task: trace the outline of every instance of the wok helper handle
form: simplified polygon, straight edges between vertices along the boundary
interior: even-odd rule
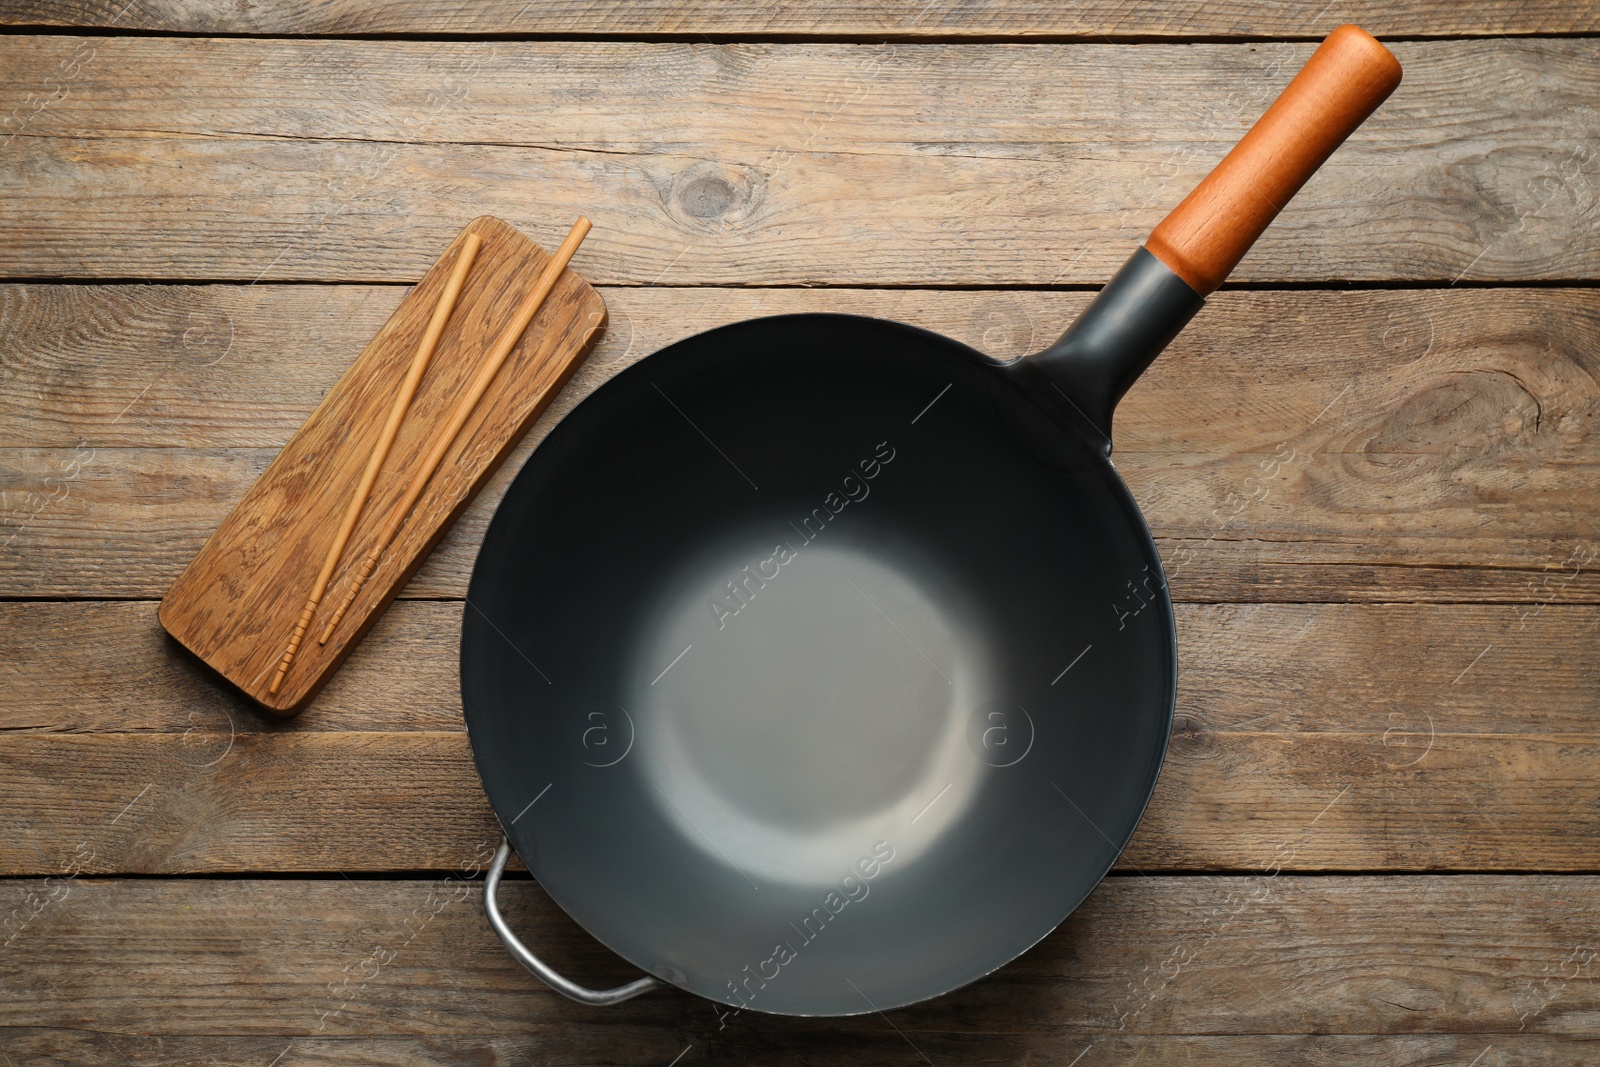
[[[1295,193],[1363,121],[1395,90],[1403,76],[1399,62],[1381,43],[1355,25],[1343,25],[1331,33],[1267,111],[1203,181],[1154,229],[1144,247],[1203,297],[1216,289]]]

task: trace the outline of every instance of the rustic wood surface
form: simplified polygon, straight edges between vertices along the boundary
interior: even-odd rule
[[[589,213],[597,228],[575,263],[586,279],[610,284],[1033,285],[1102,283],[1175,201],[1218,161],[1315,49],[1311,43],[1140,45],[1136,80],[1123,45],[316,41],[23,36],[0,40],[0,104],[13,150],[0,155],[0,220],[8,227],[0,267],[7,276],[90,279],[151,277],[237,281],[414,281],[459,228],[463,203],[534,233],[552,219]],[[1590,38],[1499,39],[1401,42],[1393,48],[1408,72],[1400,91],[1304,189],[1233,274],[1234,282],[1539,281],[1593,278],[1600,263],[1594,145],[1600,137],[1600,41]]]
[[[1457,1039],[1413,1046],[1473,1055],[1496,1045],[1510,1064],[1520,1043],[1580,1060],[1596,1043],[1573,1032],[1600,1010],[1600,960],[1592,947],[1600,884],[1594,876],[1345,876],[1113,877],[1066,923],[1015,964],[944,999],[882,1016],[813,1020],[730,1014],[721,1021],[710,1003],[674,990],[642,1000],[621,1017],[573,1004],[544,987],[505,954],[479,913],[471,848],[465,868],[428,878],[392,880],[72,880],[17,932],[0,964],[8,999],[0,1008],[4,1024],[74,1030],[81,1048],[103,1035],[115,1046],[156,1022],[168,1037],[279,1037],[276,1048],[249,1044],[251,1061],[263,1065],[293,1040],[309,1039],[312,1063],[320,1041],[362,1035],[425,1036],[465,1057],[493,1036],[525,1045],[534,1063],[667,1063],[688,1044],[731,1062],[856,1059],[910,1063],[920,1051],[936,1063],[1066,1062],[1104,1035],[1112,1038],[1096,1063],[1120,1063],[1146,1045],[1135,1038],[1193,1034],[1437,1035]],[[523,878],[504,888],[508,921],[547,950],[553,963],[600,983],[629,974]],[[1280,995],[1288,987],[1304,992],[1291,1006]]]
[[[551,259],[537,244],[502,221],[486,216],[469,223],[408,295],[205,542],[164,596],[158,616],[168,633],[238,687],[277,713],[293,713],[325,683],[459,515],[581,363],[605,320],[604,300],[580,277],[566,270],[470,415],[414,505],[405,507],[413,478],[433,451],[498,345]],[[367,503],[366,514],[379,520],[360,524],[335,571],[326,605],[277,692],[269,687],[339,522],[351,499],[421,335],[469,232],[484,242],[426,375]],[[343,605],[363,563],[376,548],[384,550],[371,580],[360,587],[348,616],[325,645],[317,637],[335,609]],[[391,544],[380,546],[381,532],[398,515],[404,520]]]
[[[871,3],[766,4],[753,0],[644,0],[635,4],[607,0],[571,0],[530,4],[523,0],[487,0],[466,6],[446,0],[408,0],[375,5],[355,0],[268,0],[246,4],[219,4],[182,0],[10,0],[0,8],[0,24],[215,34],[248,33],[292,35],[347,34],[558,33],[591,36],[812,34],[817,35],[974,36],[1098,38],[1111,35],[1138,37],[1268,36],[1319,39],[1343,22],[1357,22],[1377,35],[1477,35],[1587,32],[1600,28],[1600,16],[1589,6],[1564,0],[1516,0],[1463,4],[1446,0],[1284,0],[1270,5],[1236,0],[1182,0],[1157,5],[1127,0],[1077,0],[1069,5],[1047,0],[979,0],[943,6],[922,0],[881,0]]]
[[[1600,474],[1600,440],[1589,432],[1600,406],[1600,294],[1589,288],[1265,292],[1223,291],[1134,388],[1117,412],[1117,461],[1152,523],[1179,600],[1428,600],[1595,603],[1600,581],[1584,560],[1600,551],[1592,491]],[[152,598],[163,592],[402,297],[400,287],[29,285],[0,286],[10,382],[0,394],[0,440],[27,443],[0,453],[12,487],[0,534],[0,595]],[[934,328],[1001,357],[1043,348],[1088,300],[1079,292],[607,288],[608,332],[550,410],[557,417],[618,370],[665,344],[708,327],[762,314],[828,310],[885,316]],[[403,595],[460,597],[488,519],[515,470],[554,420],[543,420],[452,528]],[[280,343],[287,329],[304,331],[299,347]]]
[[[0,3],[0,364],[0,1015],[0,1064],[887,1064],[1568,1064],[1600,1060],[1600,440],[1600,6],[1592,2],[1043,2],[765,4],[752,0],[223,4],[192,0]],[[997,975],[925,1006],[846,1020],[720,1019],[707,1003],[670,991],[605,1011],[568,1004],[519,969],[493,940],[476,899],[494,823],[471,766],[455,679],[461,600],[475,548],[508,481],[556,418],[621,368],[696,330],[760,314],[829,309],[913,321],[1007,358],[1047,345],[1150,227],[1222,154],[1326,33],[1350,20],[1386,38],[1407,69],[1399,91],[1311,183],[1118,410],[1116,460],[1151,523],[1179,605],[1180,713],[1157,795],[1119,869],[1057,933]],[[546,242],[580,211],[597,221],[573,268],[598,282],[612,317],[596,350],[320,694],[292,721],[265,715],[160,631],[155,603],[466,221],[491,212]],[[630,974],[519,874],[504,889],[511,921],[564,969],[595,982]]]
[[[1155,801],[1120,866],[1127,871],[1265,869],[1278,861],[1299,870],[1594,870],[1600,787],[1592,773],[1600,748],[1592,714],[1600,664],[1567,662],[1573,649],[1592,641],[1600,608],[1551,606],[1534,616],[1525,605],[1181,605],[1179,720]],[[477,784],[462,727],[456,678],[461,603],[401,602],[392,608],[323,695],[296,721],[284,724],[199,672],[187,654],[162,637],[149,602],[18,603],[0,607],[11,684],[0,703],[0,794],[29,798],[0,847],[0,876],[53,871],[89,829],[116,821],[119,844],[103,843],[85,870],[94,872],[375,871],[453,867],[468,842],[492,833],[492,816]]]

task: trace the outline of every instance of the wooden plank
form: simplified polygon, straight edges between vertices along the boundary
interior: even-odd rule
[[[1557,495],[1519,494],[1516,474],[1496,480],[1504,494],[1529,503],[1480,517],[1484,536],[1433,540],[1426,534],[1427,514],[1367,485],[1380,504],[1346,512],[1327,509],[1314,493],[1339,488],[1343,472],[1312,481],[1306,476],[1340,464],[1336,457],[1310,463],[1268,506],[1254,506],[1246,496],[1271,452],[1211,459],[1209,470],[1193,460],[1183,477],[1203,484],[1174,485],[1169,470],[1141,471],[1143,456],[1120,457],[1119,467],[1144,509],[1169,572],[1173,598],[1187,602],[1402,601],[1495,602],[1524,605],[1600,602],[1600,573],[1590,566],[1600,548],[1576,497],[1570,511],[1563,505],[1593,469],[1539,471],[1567,483]],[[0,449],[0,481],[5,487],[7,553],[0,554],[0,596],[149,598],[160,596],[275,454],[273,450],[92,449]],[[494,507],[536,444],[530,439],[519,446],[443,538],[401,595],[412,598],[462,597]],[[1461,494],[1463,486],[1425,472],[1411,488]],[[1161,506],[1181,493],[1215,502],[1201,511]],[[1391,535],[1383,524],[1401,516],[1417,531]],[[1165,498],[1150,491],[1164,473],[1173,492]],[[1513,528],[1495,540],[1495,519]],[[1400,462],[1385,473],[1408,473]]]
[[[1310,53],[1311,43],[1199,45],[919,45],[219,40],[21,36],[0,40],[0,107],[24,148],[0,159],[9,239],[0,250],[0,272],[15,277],[412,281],[466,218],[488,211],[541,238],[554,219],[587,213],[597,227],[576,265],[587,278],[610,283],[935,285],[1098,283],[1237,139]],[[1236,281],[1593,279],[1600,271],[1600,215],[1592,211],[1600,42],[1582,38],[1397,43],[1407,83],[1309,184],[1241,266]]]
[[[1377,736],[1390,762],[1406,763],[1460,734],[1588,737],[1600,727],[1600,661],[1590,654],[1600,610],[1593,607],[1266,604],[1178,605],[1180,674],[1177,730],[1184,744],[1241,730]],[[0,691],[0,733],[150,732],[181,735],[199,764],[221,755],[230,736],[335,731],[461,731],[458,681],[461,602],[403,601],[395,603],[330,684],[290,727],[262,713],[162,634],[151,602],[0,602],[0,661],[7,666],[7,683]]]
[[[1593,609],[1311,605],[1180,607],[1180,704],[1176,732],[1157,798],[1122,869],[1419,868],[1596,869],[1600,859],[1585,829],[1597,790],[1585,765],[1597,757]],[[149,603],[0,604],[0,659],[11,669],[0,710],[0,799],[25,813],[12,846],[0,851],[0,872],[54,871],[90,827],[111,833],[95,847],[107,871],[448,868],[464,839],[493,830],[462,739],[456,678],[459,604],[398,603],[292,729],[255,709],[161,636]]]
[[[167,635],[156,619],[156,602],[0,602],[0,662],[6,663],[8,684],[0,690],[0,731],[94,732],[99,731],[150,731],[183,735],[198,764],[222,755],[231,736],[289,731],[462,731],[458,678],[461,602],[399,601],[389,609],[306,711],[289,724],[261,709]],[[1550,620],[1565,619],[1564,609],[1551,609]]]
[[[1196,600],[1500,600],[1527,603],[1600,600],[1600,586],[1586,561],[1600,553],[1591,503],[1597,446],[1589,429],[1600,406],[1600,298],[1589,288],[1477,291],[1223,292],[1129,394],[1117,416],[1118,462],[1159,538],[1178,598]],[[0,287],[0,333],[8,339],[0,401],[0,440],[26,447],[0,448],[0,593],[30,596],[159,596],[402,296],[394,287],[13,285]],[[662,345],[711,326],[762,314],[834,310],[924,324],[1005,359],[1044,347],[1088,299],[1084,293],[661,289],[605,289],[613,320],[593,355],[408,586],[408,596],[460,596],[485,525],[510,478],[551,424],[612,374]]]
[[[21,733],[0,737],[0,795],[14,813],[0,849],[0,874],[56,873],[83,841],[93,839],[92,873],[198,873],[252,871],[416,870],[452,868],[465,844],[496,832],[462,732],[225,732],[213,727],[193,733]],[[1502,870],[1591,871],[1600,869],[1600,784],[1593,775],[1600,733],[1452,733],[1448,720],[1429,735],[1420,709],[1406,708],[1403,730],[1323,732],[1240,728],[1214,732],[1189,719],[1174,737],[1152,805],[1119,866],[1142,872],[1208,870]]]
[[[373,1063],[402,1063],[419,1067],[521,1067],[540,1062],[575,1064],[636,1062],[667,1063],[673,1055],[686,1052],[683,1067],[779,1061],[810,1053],[832,1064],[925,1066],[924,1052],[936,1063],[1004,1065],[1033,1062],[1071,1064],[1075,1067],[1119,1067],[1131,1063],[1180,1063],[1194,1067],[1235,1067],[1242,1063],[1303,1064],[1346,1063],[1445,1064],[1460,1067],[1561,1067],[1593,1060],[1600,1050],[1594,1037],[1566,1035],[1279,1035],[1147,1035],[949,1034],[930,1027],[916,1032],[915,1048],[885,1024],[870,1032],[849,1021],[801,1023],[759,1019],[736,1036],[714,1035],[697,1044],[688,1032],[677,1050],[667,1034],[612,1019],[601,1028],[580,1023],[525,1036],[506,1036],[484,1026],[482,1033],[441,1037],[152,1036],[16,1027],[4,1037],[17,1062],[73,1063],[82,1067],[167,1067],[175,1063],[259,1067],[282,1055],[275,1067],[365,1067]]]
[[[1268,6],[1236,0],[1192,0],[1155,6],[1123,0],[1088,0],[1066,5],[1037,0],[1001,0],[934,5],[922,0],[776,5],[749,0],[730,2],[658,0],[618,5],[597,0],[528,4],[521,0],[490,0],[465,6],[436,0],[375,6],[346,0],[309,4],[279,0],[241,5],[199,4],[184,0],[15,0],[0,9],[0,25],[78,27],[214,34],[451,34],[552,33],[604,36],[663,34],[974,36],[1270,36],[1321,37],[1343,22],[1357,22],[1376,35],[1454,35],[1581,32],[1600,26],[1592,6],[1544,0],[1465,5],[1442,0],[1333,0],[1283,0]]]
[[[1517,416],[1502,433],[1532,433],[1535,413],[1553,440],[1507,440],[1502,461],[1543,448],[1542,460],[1571,462],[1591,447],[1581,430],[1599,405],[1600,294],[1591,288],[1490,290],[1222,291],[1152,367],[1118,409],[1117,459],[1137,453],[1269,452],[1286,439],[1306,451],[1353,450],[1344,440],[1367,420],[1474,375],[1491,375],[1518,388],[1484,399]],[[390,286],[0,284],[0,439],[7,444],[35,447],[228,448],[281,446],[398,305],[406,290]],[[610,315],[605,334],[562,396],[562,412],[624,367],[688,335],[749,317],[825,311],[875,316],[922,325],[1004,360],[1047,347],[1090,300],[1085,291],[602,288]],[[1486,422],[1434,439],[1418,439],[1414,412],[1405,426],[1389,427],[1365,446],[1438,450],[1499,427]],[[1322,437],[1304,436],[1312,425],[1332,428]]]
[[[167,631],[226,678],[276,713],[292,714],[324,683],[427,557],[431,549],[580,365],[606,319],[603,299],[571,270],[559,273],[533,324],[506,344],[506,363],[474,408],[413,505],[405,506],[412,478],[441,439],[502,335],[522,318],[524,302],[546,274],[552,255],[498,219],[483,216],[465,227],[223,521],[165,594],[159,615]],[[387,476],[378,478],[327,592],[327,608],[314,625],[325,626],[335,605],[349,616],[323,645],[316,631],[305,635],[288,676],[281,676],[288,634],[307,628],[305,609],[332,540],[359,483],[424,330],[469,239],[483,243],[430,364],[395,438]],[[405,520],[389,543],[379,544],[380,532],[393,515]],[[358,572],[374,576],[355,593]]]
[[[604,1012],[567,1002],[517,967],[496,940],[477,904],[477,880],[99,880],[5,886],[14,899],[58,890],[0,955],[0,1025],[122,1035],[275,1037],[279,1043],[246,1061],[265,1065],[294,1037],[312,1042],[284,1062],[312,1062],[320,1041],[360,1035],[427,1035],[433,1039],[512,1038],[538,1062],[666,1063],[692,1045],[701,1058],[735,1062],[862,1057],[867,1062],[912,1062],[905,1037],[934,1063],[1015,1062],[1023,1052],[1064,1064],[1100,1034],[1119,1039],[1093,1063],[1129,1062],[1112,1054],[1194,1047],[1211,1063],[1226,1050],[1253,1051],[1249,1043],[1166,1043],[1168,1034],[1335,1035],[1329,1051],[1371,1048],[1463,1057],[1403,1061],[1465,1064],[1492,1045],[1512,1063],[1519,1048],[1580,1059],[1593,1049],[1600,998],[1593,934],[1600,911],[1600,887],[1594,877],[1112,877],[1056,933],[995,975],[931,1003],[882,1016],[813,1020],[741,1015],[721,1019],[710,1003],[676,991],[658,992]],[[509,923],[560,969],[598,984],[630,975],[631,968],[591,940],[529,882],[519,880],[503,891]],[[1372,1042],[1371,1035],[1470,1036],[1477,1042]]]

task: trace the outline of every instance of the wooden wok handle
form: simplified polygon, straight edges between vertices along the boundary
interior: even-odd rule
[[[1403,71],[1395,57],[1373,37],[1354,25],[1343,25],[1329,35],[1269,109],[1205,179],[1154,230],[1144,246],[1203,297],[1216,289],[1293,195],[1330,155],[1398,86]]]

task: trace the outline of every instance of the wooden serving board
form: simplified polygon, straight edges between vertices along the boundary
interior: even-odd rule
[[[563,274],[469,419],[376,570],[325,647],[315,640],[440,429],[549,258],[545,251],[505,222],[485,216],[472,221],[431,268],[197,554],[163,599],[158,618],[169,633],[251,697],[277,714],[294,715],[317,692],[422,563],[429,551],[582,361],[607,318],[602,296],[570,269]],[[484,243],[310,629],[278,693],[268,692],[269,683],[465,236],[480,233]]]

